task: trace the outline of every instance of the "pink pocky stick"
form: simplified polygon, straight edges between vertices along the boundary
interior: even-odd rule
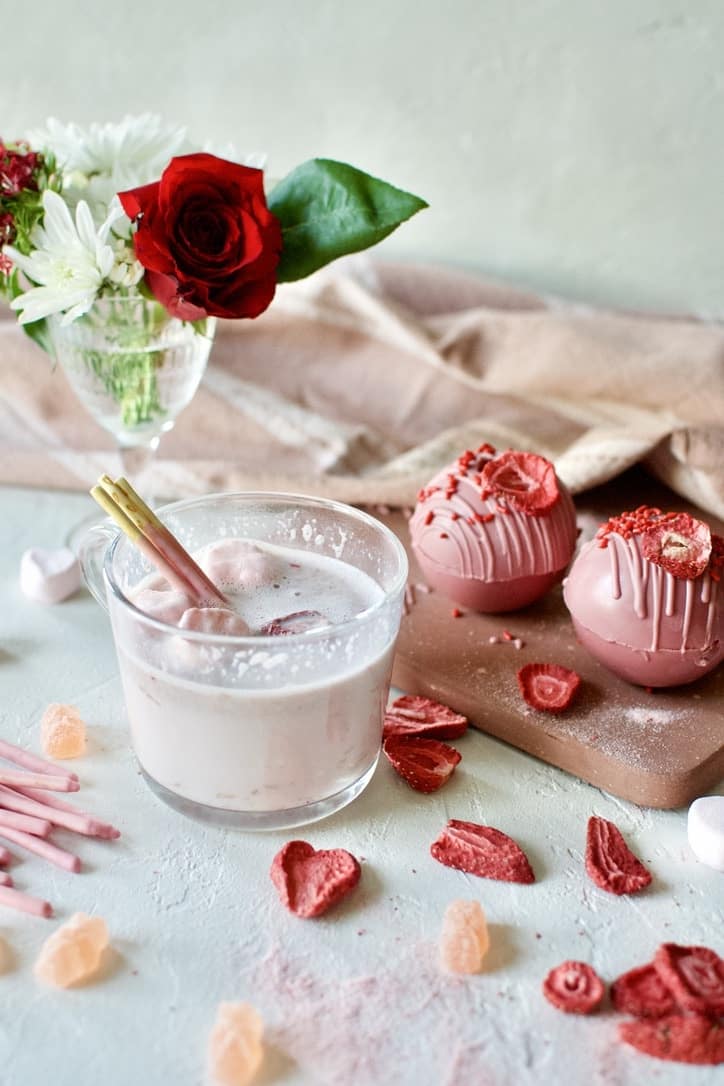
[[[77,774],[55,765],[5,740],[0,740],[0,757],[24,768],[42,774],[65,776],[77,782],[78,778]]]
[[[41,856],[62,869],[75,873],[81,872],[82,863],[79,857],[44,840],[8,827],[0,826],[0,837],[9,840],[27,850]]]
[[[110,824],[93,816],[86,812],[77,808],[54,795],[45,794],[32,788],[21,787],[14,790],[23,796],[34,801],[47,809],[43,816],[59,825],[66,825],[54,817],[53,811],[65,812],[82,820],[85,828],[81,829],[76,826],[65,826],[82,834],[110,840],[120,837],[120,831]],[[0,797],[0,806],[3,801]]]
[[[45,838],[49,835],[52,829],[52,824],[49,820],[37,818],[33,816],[0,809],[0,828],[5,827],[9,827],[38,837]]]
[[[87,836],[96,836],[93,825],[89,820],[74,813],[58,810],[35,800],[28,798],[13,790],[0,785],[0,806],[20,813],[51,821],[55,824]]]
[[[52,905],[48,902],[28,895],[8,886],[0,886],[0,904],[20,911],[47,918],[52,917],[53,913]]]
[[[68,776],[36,773],[7,771],[0,769],[0,784],[10,787],[25,786],[33,787],[37,789],[61,792],[75,792],[79,790],[79,781]]]

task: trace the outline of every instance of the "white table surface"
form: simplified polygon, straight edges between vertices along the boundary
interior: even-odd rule
[[[19,592],[17,573],[20,555],[28,546],[57,546],[91,503],[80,495],[0,489],[0,735],[38,750],[40,715],[51,700],[77,704],[90,729],[89,753],[75,764],[83,784],[77,803],[117,824],[123,836],[112,844],[59,833],[84,858],[84,872],[73,876],[30,856],[12,870],[18,887],[53,901],[58,919],[50,921],[1,910],[0,933],[12,947],[13,967],[0,978],[0,1082],[5,1086],[129,1086],[190,1086],[202,1082],[206,1040],[219,1000],[249,1000],[260,1010],[266,1024],[268,1049],[258,1083],[352,1086],[522,1086],[561,1082],[625,1086],[644,1083],[721,1083],[722,1069],[667,1064],[640,1055],[616,1041],[617,1016],[609,1010],[591,1018],[563,1015],[544,1001],[539,985],[549,969],[569,957],[589,961],[606,981],[649,959],[662,940],[709,945],[724,954],[724,876],[697,863],[687,847],[685,813],[638,809],[476,732],[458,743],[464,760],[449,785],[432,797],[416,794],[381,763],[370,787],[349,809],[313,826],[289,833],[239,834],[198,825],[167,809],[146,789],[131,756],[107,617],[85,592],[54,608],[29,603]],[[273,856],[284,841],[296,835],[319,847],[346,847],[364,861],[360,888],[326,918],[303,922],[281,908],[267,873]],[[450,817],[486,822],[512,835],[528,853],[539,881],[531,887],[482,880],[441,866],[429,856],[429,845]],[[32,966],[42,942],[59,923],[80,909],[106,918],[114,948],[96,982],[68,992],[47,989],[34,980]],[[651,889],[621,899],[597,890],[584,873],[585,822],[592,812],[614,820],[655,875]],[[491,924],[492,947],[481,975],[462,979],[445,976],[436,965],[436,943],[445,906],[455,898],[478,898]]]

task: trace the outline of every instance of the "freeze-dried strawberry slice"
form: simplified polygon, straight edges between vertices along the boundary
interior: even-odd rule
[[[569,707],[579,688],[581,680],[577,673],[560,665],[541,663],[531,663],[526,665],[517,672],[518,685],[525,701],[533,708],[555,713],[563,711]]]
[[[614,823],[593,815],[588,821],[585,861],[587,873],[594,883],[604,890],[617,895],[637,892],[650,884],[652,877],[649,871],[627,846],[621,833]]]
[[[642,1053],[664,1060],[701,1065],[716,1065],[724,1063],[724,1027],[701,1015],[671,1015],[655,1020],[635,1020],[619,1024],[619,1038]]]
[[[549,972],[542,985],[542,990],[546,999],[558,1009],[567,1013],[590,1014],[598,1008],[603,1000],[605,992],[604,984],[590,965],[579,961],[566,961]]]
[[[664,518],[660,523],[655,523],[642,534],[641,541],[642,555],[646,560],[662,567],[676,578],[685,579],[694,579],[704,572],[709,562],[712,551],[712,540],[709,525],[683,513],[671,518]]]
[[[681,1008],[689,1011],[712,1016],[724,1016],[724,962],[715,951],[705,947],[677,945],[671,942],[659,947],[654,959],[654,966],[662,981],[669,989]]]
[[[452,747],[438,740],[413,736],[390,736],[384,741],[383,751],[397,773],[404,778],[411,787],[419,792],[430,793],[437,790],[447,782],[461,758],[459,752]]]
[[[385,710],[383,736],[422,736],[439,739],[455,739],[463,735],[468,727],[468,721],[466,717],[441,704],[426,697],[407,695],[398,698]]]
[[[458,820],[450,820],[440,835],[432,844],[430,849],[432,856],[442,864],[482,877],[523,884],[535,883],[535,877],[527,856],[513,839],[495,828]]]
[[[361,873],[360,865],[356,858],[344,849],[316,850],[307,841],[295,840],[286,844],[276,855],[271,866],[270,875],[282,902],[290,911],[303,918],[318,917],[351,891],[358,883]]]
[[[544,515],[558,502],[559,492],[554,466],[547,459],[535,454],[516,451],[509,451],[486,463],[481,474],[484,495],[490,493],[509,502],[515,509],[530,515]]]
[[[616,979],[611,986],[611,1000],[615,1009],[622,1013],[628,1013],[638,1017],[659,1018],[673,1013],[678,1009],[676,1001],[668,987],[660,977],[653,963],[649,963],[643,966],[632,969]]]
[[[331,625],[328,619],[318,611],[310,610],[304,610],[276,618],[259,629],[261,634],[270,636],[296,634],[315,629],[321,629]]]

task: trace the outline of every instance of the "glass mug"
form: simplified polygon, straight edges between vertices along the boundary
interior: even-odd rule
[[[242,829],[281,829],[318,820],[344,807],[359,795],[372,777],[379,757],[384,713],[408,570],[406,552],[394,534],[371,516],[341,503],[290,494],[228,493],[181,501],[162,508],[158,513],[187,550],[193,553],[206,544],[233,537],[331,556],[366,573],[383,590],[373,605],[341,624],[278,636],[235,636],[183,630],[143,614],[129,599],[154,570],[129,540],[108,523],[91,529],[79,548],[82,570],[92,593],[110,614],[134,751],[149,787],[170,806],[197,819]]]

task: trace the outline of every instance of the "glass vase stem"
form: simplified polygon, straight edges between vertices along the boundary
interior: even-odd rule
[[[123,474],[142,495],[146,501],[153,501],[157,496],[149,491],[148,470],[160,442],[160,437],[155,437],[146,443],[134,445],[121,445],[119,449]]]

